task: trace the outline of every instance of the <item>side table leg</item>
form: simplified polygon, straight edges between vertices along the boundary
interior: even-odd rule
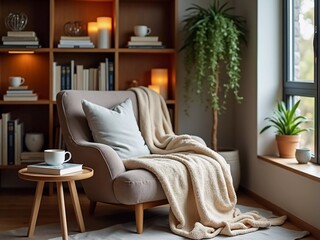
[[[74,209],[77,221],[79,227],[81,232],[83,232],[85,231],[85,227],[82,214],[81,207],[79,201],[79,199],[75,183],[75,181],[72,181],[68,182],[70,193]]]
[[[57,187],[57,192],[59,209],[60,219],[61,228],[62,232],[62,236],[63,240],[67,240],[68,238],[68,234],[66,217],[66,213],[64,197],[63,186],[62,182],[58,182],[56,183]]]
[[[38,181],[37,184],[34,200],[32,211],[30,219],[29,227],[28,232],[28,237],[32,237],[34,233],[35,228],[38,214],[41,201],[43,191],[44,183],[46,182],[42,181]]]

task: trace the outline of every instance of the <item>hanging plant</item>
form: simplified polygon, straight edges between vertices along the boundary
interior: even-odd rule
[[[197,95],[202,96],[205,91],[208,91],[209,97],[209,104],[213,113],[212,142],[212,148],[217,151],[217,142],[218,114],[225,109],[227,97],[232,93],[239,103],[243,98],[239,95],[240,82],[240,45],[242,40],[245,40],[245,21],[243,17],[232,15],[228,12],[234,8],[227,7],[227,3],[220,5],[219,0],[214,0],[212,4],[206,9],[195,4],[191,7],[187,9],[188,15],[183,21],[183,30],[186,34],[186,38],[181,49],[185,51],[185,68],[187,73],[187,77],[185,83],[185,97],[187,104],[190,100],[190,93],[195,91]],[[220,80],[220,71],[225,70],[227,78],[221,87]]]

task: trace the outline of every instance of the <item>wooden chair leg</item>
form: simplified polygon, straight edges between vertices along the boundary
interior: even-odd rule
[[[144,231],[143,230],[144,207],[142,203],[140,204],[135,205],[135,217],[136,223],[137,233],[140,234]]]
[[[89,212],[90,214],[94,214],[95,209],[97,204],[97,202],[93,201],[90,200],[89,208]]]

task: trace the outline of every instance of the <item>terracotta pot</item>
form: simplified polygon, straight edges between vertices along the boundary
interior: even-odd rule
[[[295,151],[299,146],[300,139],[300,135],[276,135],[276,140],[279,153],[280,157],[283,158],[294,158],[295,156]]]

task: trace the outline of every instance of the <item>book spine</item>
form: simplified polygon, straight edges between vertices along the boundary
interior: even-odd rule
[[[115,90],[114,77],[114,65],[113,61],[109,61],[109,90]]]
[[[8,133],[8,126],[7,122],[9,121],[11,117],[11,113],[9,112],[5,113],[2,113],[2,161],[3,165],[7,165],[8,163],[8,145],[8,141],[7,137]]]
[[[15,121],[13,120],[9,120],[7,123],[7,161],[8,165],[14,165],[15,161]]]
[[[61,65],[61,90],[65,90],[66,88],[66,65]]]
[[[66,65],[66,69],[65,82],[65,88],[66,90],[70,90],[71,88],[71,67],[70,65]]]

